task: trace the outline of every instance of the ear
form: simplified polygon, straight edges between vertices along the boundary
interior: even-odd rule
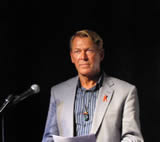
[[[103,48],[100,52],[100,56],[102,62],[104,58],[104,50]]]
[[[70,55],[71,61],[73,64],[74,62],[72,51],[70,51]]]

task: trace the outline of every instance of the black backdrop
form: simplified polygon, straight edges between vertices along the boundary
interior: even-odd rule
[[[22,102],[11,108],[5,113],[5,126],[6,142],[40,142],[41,140],[45,124],[49,100],[51,86],[56,84],[69,78],[77,74],[70,61],[69,52],[69,37],[76,31],[82,29],[89,29],[97,31],[101,35],[104,40],[105,54],[105,58],[103,62],[103,68],[105,72],[111,75],[127,81],[137,86],[139,94],[141,123],[142,131],[145,142],[158,141],[159,137],[159,102],[160,98],[158,89],[160,85],[160,63],[159,49],[160,43],[159,39],[160,25],[159,19],[160,13],[160,4],[158,0],[153,1],[149,3],[145,2],[132,0],[103,2],[101,1],[86,1],[59,1],[55,2],[47,1],[6,1],[0,2],[0,40],[1,38],[0,47],[0,90],[1,88],[0,102],[2,105],[4,98],[10,94],[19,94],[28,89],[34,83],[39,84],[41,89],[40,93],[28,98]]]

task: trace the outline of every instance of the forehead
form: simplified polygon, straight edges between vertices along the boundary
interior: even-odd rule
[[[80,47],[85,47],[90,46],[88,47],[93,47],[94,45],[93,41],[89,38],[87,37],[75,37],[72,42],[72,46],[73,48]]]

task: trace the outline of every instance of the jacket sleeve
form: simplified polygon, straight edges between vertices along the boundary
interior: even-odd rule
[[[53,93],[53,89],[51,90],[51,94],[49,108],[46,124],[45,129],[43,136],[42,142],[54,142],[53,139],[53,135],[59,135],[58,130],[57,120],[56,113],[56,103],[55,98]]]
[[[140,128],[139,111],[139,103],[137,94],[137,90],[135,86],[133,86],[130,90],[124,103],[124,106],[122,118],[122,131],[121,142],[144,142],[141,132]]]

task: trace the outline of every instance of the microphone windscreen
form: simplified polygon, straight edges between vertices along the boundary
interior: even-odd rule
[[[40,92],[40,88],[39,85],[35,84],[34,83],[31,87],[31,89],[32,89],[34,93],[39,93]]]

